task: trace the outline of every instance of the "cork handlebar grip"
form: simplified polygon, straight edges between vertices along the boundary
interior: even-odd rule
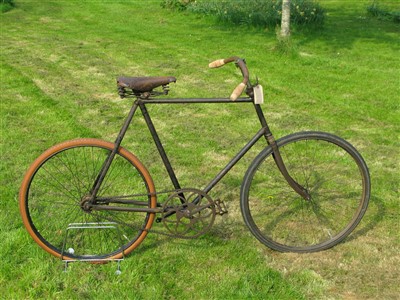
[[[219,59],[214,61],[210,63],[209,64],[209,68],[217,68],[223,66],[225,64],[225,60],[223,59]]]
[[[249,79],[249,73],[244,60],[236,56],[234,56],[224,59],[219,59],[209,63],[209,67],[212,68],[217,68],[229,63],[234,62],[235,62],[236,66],[241,70],[243,77],[243,82],[242,82],[235,88],[230,97],[231,100],[234,101],[238,99],[238,98],[243,92],[248,83]]]
[[[222,66],[228,63],[238,61],[236,60],[240,59],[240,58],[236,56],[234,56],[224,59],[219,59],[212,62],[209,65],[210,68],[217,68]]]
[[[238,98],[242,93],[246,86],[246,84],[242,82],[241,82],[234,90],[231,95],[230,98],[230,100],[234,101],[238,99]]]

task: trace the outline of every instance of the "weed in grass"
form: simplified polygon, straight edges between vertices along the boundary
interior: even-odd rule
[[[276,44],[274,48],[275,51],[280,54],[283,55],[292,57],[294,59],[299,55],[297,46],[293,41],[290,36],[286,37],[283,37],[280,32],[280,28],[276,28],[276,32],[277,38]]]

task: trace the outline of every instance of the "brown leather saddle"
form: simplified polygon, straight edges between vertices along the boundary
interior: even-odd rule
[[[160,77],[121,77],[117,78],[117,83],[118,87],[127,88],[131,89],[135,92],[143,93],[147,92],[151,92],[155,88],[161,86],[165,86],[172,82],[176,82],[176,78],[171,76],[164,76]]]

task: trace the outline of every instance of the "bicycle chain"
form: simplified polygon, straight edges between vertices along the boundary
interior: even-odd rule
[[[134,226],[131,224],[126,223],[121,221],[117,223],[127,226],[131,228],[150,233],[153,233],[163,235],[172,238],[176,238],[189,240],[198,238],[195,236],[185,236],[177,235],[157,230],[151,229],[147,229],[142,227]],[[158,192],[153,193],[141,194],[128,195],[124,196],[124,198],[128,198],[134,196],[134,197],[141,196],[152,196],[162,194],[176,193],[180,190],[166,190]],[[220,201],[216,199],[215,204],[216,206],[219,210],[218,214],[222,215],[223,214],[227,212],[225,207],[221,210]],[[103,218],[111,222],[114,222],[115,220],[103,216]],[[162,221],[157,221],[155,222],[159,223]]]

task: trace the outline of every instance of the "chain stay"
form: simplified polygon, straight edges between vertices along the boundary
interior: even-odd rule
[[[189,188],[184,189],[172,190],[166,190],[158,192],[145,194],[136,194],[117,197],[121,200],[127,198],[136,197],[151,196],[165,194],[170,194],[166,202],[162,204],[156,204],[163,207],[163,217],[158,217],[156,220],[157,223],[163,222],[165,227],[167,228],[168,232],[152,229],[147,229],[143,227],[137,227],[137,229],[145,232],[158,234],[166,236],[173,238],[188,239],[194,239],[198,237],[203,234],[211,228],[213,222],[216,214],[222,215],[228,212],[225,203],[219,199],[213,201],[209,195],[202,191],[197,189]],[[179,207],[184,210],[186,209],[185,204],[187,207],[188,202],[178,205],[174,207],[168,206],[168,202],[173,198],[177,197],[181,198],[185,193],[189,193],[196,194],[198,198],[204,198],[208,200],[208,204],[204,205],[200,205],[201,199],[194,206],[197,208],[193,210],[195,214],[205,209],[210,208],[212,216],[212,221],[210,225],[201,230],[196,233],[198,234],[192,235],[182,234],[178,234],[170,230],[166,225],[165,219],[169,218],[171,214],[175,214],[179,209]],[[189,214],[185,218],[196,218]],[[130,224],[123,224],[134,228],[136,228]],[[191,223],[187,226],[191,226],[193,222],[189,222]],[[185,202],[184,198],[181,199]],[[196,200],[192,201],[195,202]]]

